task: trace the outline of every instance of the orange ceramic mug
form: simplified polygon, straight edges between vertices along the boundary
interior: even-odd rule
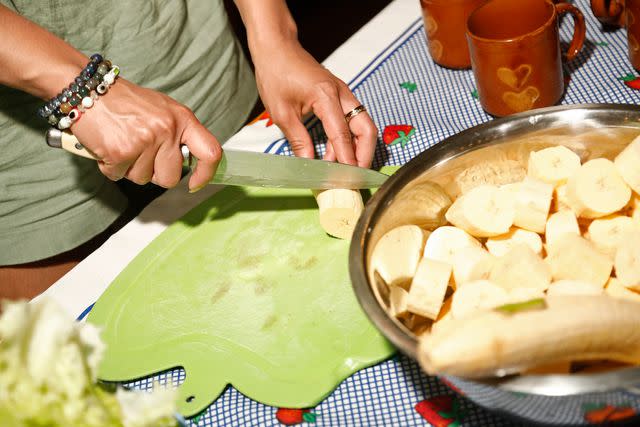
[[[608,25],[614,25],[625,26],[625,21],[624,11],[625,5],[625,0],[591,0],[590,5],[594,15],[601,23]]]
[[[458,69],[469,68],[471,65],[467,43],[465,37],[467,17],[486,0],[421,0],[421,4],[425,30],[429,51],[433,61],[444,67]]]
[[[591,7],[594,15],[602,22],[608,24],[618,24],[627,28],[628,48],[629,59],[633,67],[640,72],[640,0],[591,0]]]
[[[503,116],[531,109],[553,105],[559,101],[564,91],[564,79],[558,29],[558,16],[568,12],[573,16],[575,27],[573,37],[566,56],[566,60],[572,60],[582,48],[586,32],[583,15],[576,7],[567,3],[554,4],[549,0],[489,0],[470,15],[467,25],[467,37],[469,45],[470,55],[480,101],[484,109],[489,113],[496,116]]]

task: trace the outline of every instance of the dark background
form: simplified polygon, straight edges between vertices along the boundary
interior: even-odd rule
[[[319,61],[322,61],[359,29],[391,2],[390,0],[290,0],[287,3],[297,24],[300,43]],[[224,0],[232,24],[249,58],[246,42],[246,34],[239,14],[232,0]]]

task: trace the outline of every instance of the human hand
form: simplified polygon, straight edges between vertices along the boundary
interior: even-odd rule
[[[189,191],[196,191],[208,183],[213,176],[221,156],[221,147],[216,138],[202,125],[188,108],[162,93],[140,87],[121,78],[110,88],[108,93],[98,99],[92,108],[86,111],[72,127],[73,133],[83,145],[99,158],[99,167],[103,174],[115,181],[124,177],[138,184],[144,184],[151,182],[166,188],[174,187],[181,178],[183,160],[180,145],[184,143],[198,160],[197,164],[189,180]]]
[[[363,167],[370,167],[374,153],[378,130],[367,112],[356,115],[347,123],[344,115],[360,104],[346,84],[321,65],[293,38],[282,43],[252,49],[252,55],[256,69],[256,78],[261,98],[272,119],[284,133],[296,155],[309,158],[314,158],[314,150],[311,138],[302,120],[307,113],[312,112],[321,120],[328,138],[325,159]]]

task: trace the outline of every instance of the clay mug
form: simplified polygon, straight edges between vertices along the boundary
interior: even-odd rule
[[[484,0],[421,0],[422,11],[427,42],[430,54],[435,63],[448,68],[459,69],[469,68],[471,65],[468,48],[465,36],[467,18]]]
[[[470,15],[467,24],[467,37],[472,65],[480,102],[485,111],[495,116],[503,116],[535,108],[550,106],[558,102],[563,95],[565,87],[559,38],[558,23],[559,16],[569,12],[574,18],[574,35],[564,59],[571,60],[576,57],[583,45],[586,29],[583,14],[574,6],[567,3],[553,3],[549,0],[489,0]]]
[[[591,0],[590,3],[593,14],[600,22],[606,25],[612,25],[625,26],[625,16],[624,12],[625,6],[625,0]]]

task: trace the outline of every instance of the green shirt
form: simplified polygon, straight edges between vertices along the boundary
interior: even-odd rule
[[[139,85],[163,92],[191,108],[199,119],[222,141],[230,137],[243,123],[258,97],[251,70],[231,29],[221,0],[107,0],[98,2],[75,0],[0,0],[6,6],[47,29],[88,55],[100,53],[121,67],[121,76]],[[48,125],[34,114],[43,101],[0,85],[0,265],[19,264],[46,258],[71,249],[87,241],[108,227],[123,211],[127,201],[115,185],[101,174],[94,161],[77,157],[63,151],[50,148],[45,144],[44,135]]]

